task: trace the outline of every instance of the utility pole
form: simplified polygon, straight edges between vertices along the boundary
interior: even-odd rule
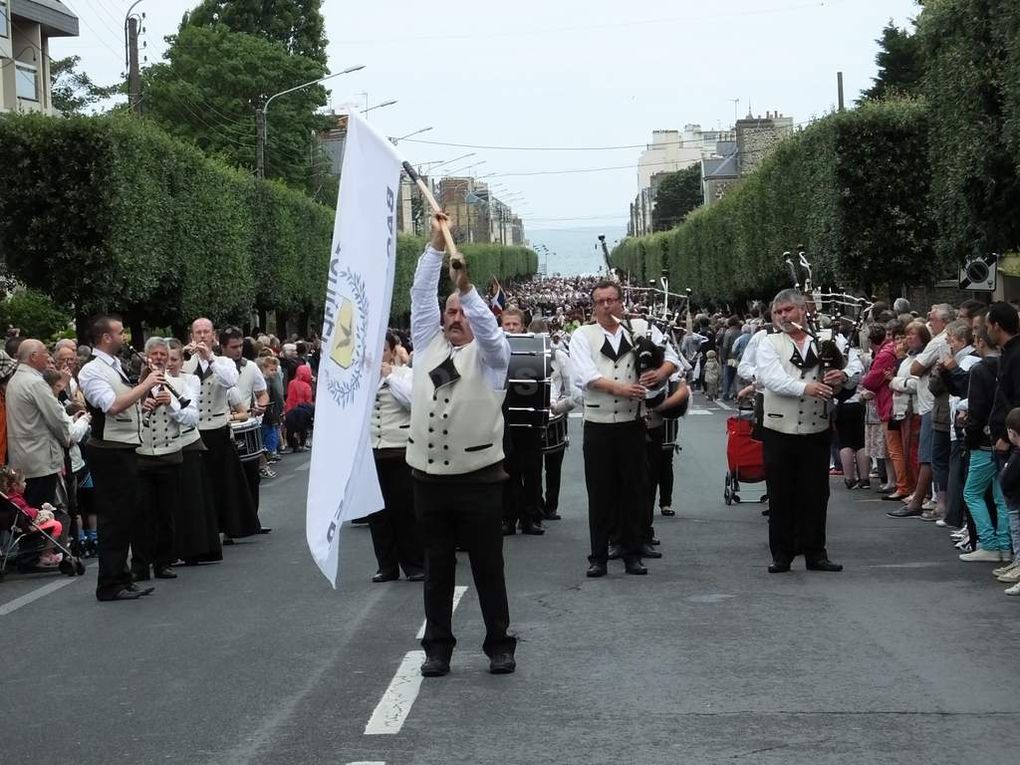
[[[128,78],[129,104],[132,110],[136,115],[141,116],[142,112],[141,101],[141,88],[138,49],[138,18],[132,15],[128,20]]]
[[[266,136],[265,123],[265,111],[263,107],[259,107],[256,111],[257,145],[256,148],[257,174],[257,178],[261,180],[265,178],[264,171],[265,141]]]
[[[837,74],[838,105],[838,112],[844,112],[844,97],[843,74],[840,70]]]

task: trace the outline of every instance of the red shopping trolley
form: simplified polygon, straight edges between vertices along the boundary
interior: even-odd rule
[[[739,494],[742,483],[760,483],[765,481],[765,476],[762,443],[752,437],[753,427],[753,412],[741,412],[738,416],[727,418],[727,452],[728,470],[725,477],[724,498],[727,505],[741,502]],[[767,502],[767,494],[760,496],[759,502]]]

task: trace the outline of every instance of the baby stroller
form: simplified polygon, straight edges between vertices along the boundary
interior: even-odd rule
[[[85,564],[67,548],[51,535],[42,529],[24,512],[0,491],[0,580],[2,580],[9,560],[16,552],[23,554],[28,552],[22,545],[27,542],[32,543],[34,535],[39,534],[64,555],[58,566],[59,571],[66,576],[84,575],[85,571]]]
[[[724,500],[727,505],[741,502],[740,496],[741,482],[752,483],[759,483],[765,480],[764,462],[761,442],[753,438],[752,434],[754,426],[752,410],[741,410],[738,415],[727,420],[727,452],[728,470],[725,477]],[[767,493],[758,499],[763,503],[767,501]]]

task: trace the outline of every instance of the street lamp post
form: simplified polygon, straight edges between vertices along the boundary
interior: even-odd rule
[[[257,125],[257,178],[264,179],[264,158],[265,146],[268,141],[267,116],[268,107],[274,99],[336,77],[364,69],[365,65],[357,65],[327,76],[284,90],[269,97],[260,109],[256,111]]]
[[[362,116],[368,114],[368,112],[381,108],[390,106],[396,104],[398,100],[388,100],[378,104],[368,107],[361,112]]]
[[[433,129],[432,125],[424,128],[420,129],[399,137],[389,137],[389,140],[395,145],[401,141],[416,135],[427,132]]]

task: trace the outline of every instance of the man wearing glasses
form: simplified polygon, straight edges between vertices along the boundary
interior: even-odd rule
[[[626,328],[621,322],[624,312],[621,289],[616,282],[601,281],[592,290],[595,323],[581,327],[571,336],[570,359],[575,385],[580,388],[584,402],[583,450],[588,497],[591,550],[587,577],[601,577],[606,575],[610,535],[616,532],[627,574],[646,575],[648,570],[641,562],[642,511],[646,500],[648,478],[645,451],[645,429],[642,404],[649,389],[657,387],[676,371],[676,365],[668,360],[656,369],[646,371],[639,376],[633,349],[636,337],[647,333],[654,344],[663,345],[661,331],[638,318]]]

